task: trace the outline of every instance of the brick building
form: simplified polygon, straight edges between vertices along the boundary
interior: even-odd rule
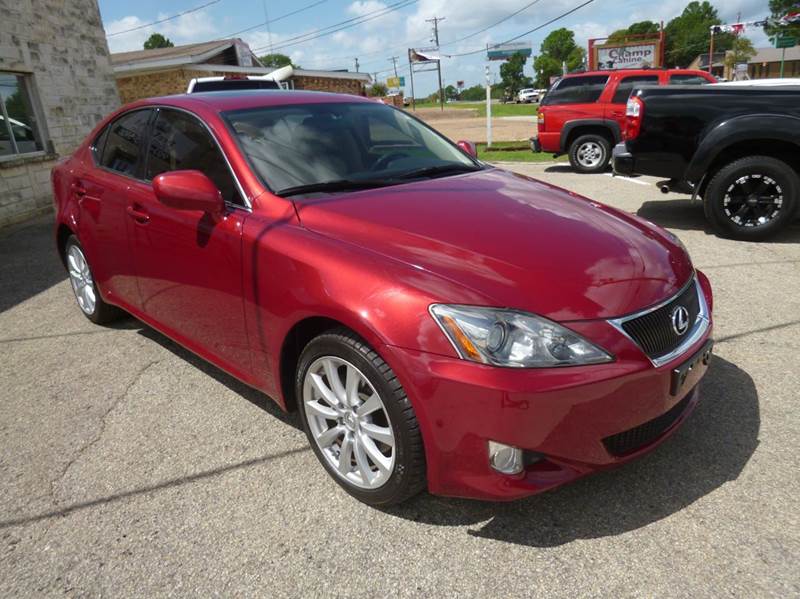
[[[51,209],[52,203],[48,173],[57,159],[70,153],[100,119],[120,105],[107,45],[96,0],[30,0],[23,2],[3,2],[0,20],[0,227],[23,220]]]
[[[124,103],[143,98],[184,93],[191,78],[232,75],[262,75],[270,73],[273,69],[262,66],[246,44],[239,39],[229,39],[185,45],[167,48],[119,53],[111,56],[120,96]],[[354,94],[359,95],[371,81],[369,74],[344,71],[315,71],[294,69],[293,75],[287,80],[288,88]]]
[[[780,68],[782,56],[784,61],[784,78],[800,78],[800,45],[785,50],[774,48],[756,48],[756,54],[747,61],[747,79],[780,78]],[[736,79],[732,64],[725,59],[732,54],[730,50],[726,52],[715,52],[713,58],[712,73],[716,76],[729,80]],[[698,55],[688,68],[708,71],[708,53]]]

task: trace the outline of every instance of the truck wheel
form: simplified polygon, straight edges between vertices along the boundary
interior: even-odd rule
[[[717,172],[711,180],[705,192],[704,209],[706,217],[719,235],[744,240],[761,240],[775,234],[791,221],[797,212],[800,192],[800,177],[794,169],[782,161],[768,156],[751,156],[734,161]]]
[[[574,140],[569,149],[569,158],[571,166],[579,173],[597,173],[602,172],[607,168],[611,155],[611,149],[610,144],[606,138],[601,135],[595,134],[587,134],[578,137]]]

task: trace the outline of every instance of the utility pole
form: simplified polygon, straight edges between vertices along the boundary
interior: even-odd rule
[[[442,112],[444,108],[444,95],[442,83],[441,66],[441,55],[439,51],[438,23],[446,19],[444,17],[434,17],[425,21],[430,22],[434,25],[433,26],[434,41],[436,46],[436,50],[438,55],[437,67],[439,88],[440,106]]]
[[[274,53],[270,26],[270,22],[267,7],[267,0],[263,0],[263,9],[265,17],[265,23],[267,28],[269,48],[270,50],[270,54]]]
[[[397,64],[397,60],[400,58],[395,56],[388,59],[393,63],[394,73],[395,77],[397,78],[398,77]]]
[[[359,72],[359,62],[358,57],[356,57],[354,58],[355,68],[355,72]]]
[[[411,88],[412,98],[411,97],[412,112],[416,110],[415,102],[414,81],[413,76],[414,70],[414,66],[411,57],[412,53],[411,49],[408,49],[409,71]],[[0,106],[4,106],[1,102]]]

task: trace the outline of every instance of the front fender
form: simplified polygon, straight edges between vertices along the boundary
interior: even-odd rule
[[[688,166],[685,177],[690,182],[695,183],[700,180],[720,153],[734,144],[750,140],[762,140],[766,139],[784,141],[800,146],[800,118],[787,115],[749,114],[726,119],[714,125],[701,137],[701,141]]]

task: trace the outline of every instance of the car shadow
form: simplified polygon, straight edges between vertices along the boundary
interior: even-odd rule
[[[574,170],[570,164],[557,164],[546,167],[543,172],[550,173],[562,173],[581,174],[585,174],[586,176],[590,176],[594,174],[601,174],[599,173],[580,173]],[[604,169],[603,173],[612,172],[612,168],[610,166]]]
[[[45,216],[10,228],[0,234],[0,254],[3,258],[0,262],[0,280],[5,283],[0,288],[0,312],[6,311],[66,279],[67,274],[58,257],[53,236],[53,216]]]
[[[264,393],[244,383],[208,362],[162,334],[132,317],[128,317],[122,322],[129,323],[121,325],[127,328],[138,328],[138,334],[157,343],[181,359],[212,378],[265,412],[269,415],[297,429],[303,430],[297,413],[285,413],[276,402]]]
[[[675,199],[653,200],[644,202],[637,212],[637,215],[663,227],[681,230],[695,230],[702,231],[709,235],[716,235],[705,217],[702,201],[686,199]],[[800,220],[797,220],[782,231],[771,237],[766,241],[781,243],[800,243]]]
[[[758,394],[751,376],[730,362],[716,356],[702,384],[700,403],[678,431],[650,454],[613,470],[604,471],[555,490],[512,503],[501,504],[435,497],[425,494],[405,504],[383,510],[389,515],[439,526],[468,526],[469,535],[533,547],[559,546],[575,540],[613,536],[640,528],[672,515],[738,477],[757,447],[760,423]]]

